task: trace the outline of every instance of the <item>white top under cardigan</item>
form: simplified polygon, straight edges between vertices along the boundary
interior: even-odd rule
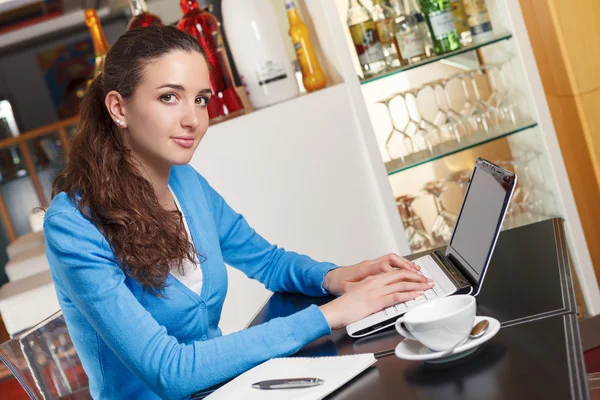
[[[181,275],[176,267],[171,268],[171,274],[195,293],[200,294],[201,292],[203,280],[202,271],[199,262],[193,263],[188,259],[183,259],[184,275]],[[184,225],[186,230],[187,236],[189,241],[192,241],[190,231],[185,217],[182,212]],[[175,201],[178,210],[181,212],[182,209],[177,198],[172,190],[170,186],[168,186]]]

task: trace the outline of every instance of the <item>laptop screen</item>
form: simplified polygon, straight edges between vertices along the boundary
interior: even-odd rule
[[[483,160],[478,160],[460,211],[446,254],[452,254],[465,269],[462,273],[467,273],[472,283],[479,283],[482,278],[492,253],[515,183],[515,175]]]

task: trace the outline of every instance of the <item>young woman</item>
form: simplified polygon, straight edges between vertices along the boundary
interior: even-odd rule
[[[46,213],[44,227],[48,257],[59,300],[74,343],[90,381],[91,396],[98,399],[124,399],[185,398],[195,392],[231,378],[272,357],[290,355],[317,338],[390,305],[415,298],[433,285],[415,271],[418,267],[394,254],[342,268],[278,248],[259,236],[188,163],[208,128],[207,104],[211,99],[209,69],[198,41],[172,27],[151,27],[128,31],[113,45],[105,61],[104,72],[94,79],[83,101],[78,132],[73,140],[65,171],[56,180],[51,205]],[[335,295],[339,297],[321,307],[313,306],[288,317],[282,318],[223,337],[218,325],[227,287],[226,262],[275,291],[298,292],[313,296]]]

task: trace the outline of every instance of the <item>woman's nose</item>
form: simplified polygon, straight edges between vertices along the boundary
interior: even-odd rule
[[[185,111],[184,115],[182,116],[181,123],[182,127],[193,130],[197,129],[199,125],[200,119],[198,115],[198,110],[193,107],[188,107]]]

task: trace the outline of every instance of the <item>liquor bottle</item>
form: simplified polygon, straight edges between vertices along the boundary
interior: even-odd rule
[[[425,16],[427,22],[431,31],[433,41],[434,49],[437,54],[441,54],[456,50],[460,48],[460,39],[456,27],[450,4],[450,0],[420,0],[421,9]]]
[[[163,25],[161,19],[156,15],[148,12],[146,2],[145,0],[129,0],[129,4],[132,12],[132,16],[128,24],[128,30],[138,27],[146,27],[150,25],[155,23],[159,25]]]
[[[469,45],[472,41],[471,30],[470,32],[469,26],[466,15],[464,5],[462,0],[450,0],[451,5],[452,13],[454,17],[457,31],[460,37],[461,44],[464,46]]]
[[[423,14],[418,4],[418,0],[398,0],[404,2],[404,10],[406,15],[412,16],[416,19],[421,32],[425,47],[426,55],[428,57],[434,56],[433,43],[430,30]]]
[[[295,49],[298,63],[302,72],[303,77],[302,82],[305,89],[310,92],[320,89],[326,86],[327,81],[326,77],[321,68],[312,44],[308,28],[300,17],[293,0],[286,0],[285,3],[288,19],[290,25],[289,34]]]
[[[384,4],[382,0],[374,0],[371,14],[376,26],[377,32],[385,57],[387,66],[390,68],[395,68],[408,63],[403,59],[398,47],[395,36],[397,29],[395,18],[395,12],[388,4]]]
[[[490,20],[489,14],[484,0],[464,0],[465,11],[473,40],[474,41],[479,42],[491,39],[493,36],[492,26]]]
[[[218,122],[244,113],[244,106],[235,89],[234,83],[228,61],[219,22],[216,17],[205,10],[200,8],[197,0],[180,0],[180,5],[184,15],[177,25],[178,29],[187,33],[197,39],[205,51],[211,70],[210,76],[212,96],[208,104],[209,119],[213,122]],[[207,1],[200,1],[206,6]]]
[[[349,5],[347,22],[354,45],[365,77],[373,76],[384,71],[387,67],[384,54],[381,43],[379,39],[375,23],[368,11],[358,0],[349,0]]]
[[[399,46],[402,58],[406,60],[408,64],[413,64],[427,58],[426,45],[426,38],[419,23],[415,15],[410,15],[406,13],[402,0],[392,0],[391,5],[396,15],[395,21],[397,26],[396,39]]]
[[[286,47],[286,43],[279,26],[278,17],[270,0],[222,0],[221,6],[225,30],[230,49],[238,72],[248,94],[248,98],[253,108],[261,108],[293,98],[299,95],[299,89],[294,70]]]
[[[100,20],[95,9],[85,9],[84,14],[85,24],[87,25],[93,44],[95,59],[94,69],[92,77],[88,80],[87,84],[88,88],[93,79],[103,71],[104,62],[109,49],[109,46],[100,23]]]

